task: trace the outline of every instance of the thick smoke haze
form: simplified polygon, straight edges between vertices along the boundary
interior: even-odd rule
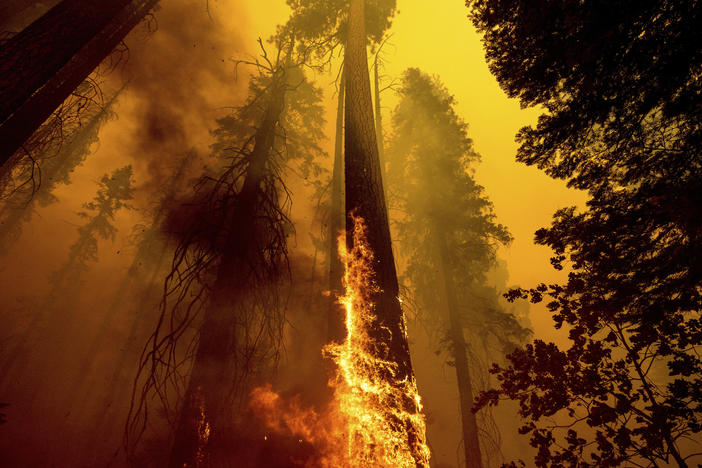
[[[167,0],[129,34],[120,49],[122,58],[112,70],[101,67],[100,83],[105,102],[119,92],[111,111],[115,114],[102,127],[86,161],[71,174],[71,185],[60,185],[53,193],[58,202],[36,208],[35,216],[0,264],[0,354],[12,353],[41,307],[53,313],[70,313],[79,331],[69,338],[42,323],[28,343],[41,340],[41,350],[51,357],[43,363],[29,350],[2,383],[0,397],[8,423],[0,426],[0,466],[128,466],[121,444],[135,370],[143,344],[154,327],[178,228],[193,212],[181,203],[190,200],[194,181],[215,164],[210,149],[217,120],[245,101],[252,69],[240,64],[235,74],[235,60],[258,55],[257,38],[269,38],[290,12],[283,0],[240,1],[234,0]],[[516,240],[499,251],[500,264],[488,273],[488,284],[501,294],[515,284],[526,286],[563,277],[551,269],[548,249],[533,245],[533,231],[548,224],[555,209],[582,202],[583,196],[537,171],[515,163],[513,136],[520,127],[534,122],[539,112],[520,109],[517,102],[507,98],[489,73],[477,33],[469,26],[463,2],[399,1],[391,37],[383,50],[382,87],[390,84],[411,66],[439,76],[456,98],[458,111],[469,125],[469,133],[483,159],[475,167],[475,177],[494,203],[498,221],[508,226]],[[323,413],[327,399],[328,363],[323,362],[321,349],[326,342],[329,280],[326,247],[319,248],[325,233],[325,206],[318,208],[318,189],[291,170],[284,175],[293,198],[291,217],[296,231],[289,236],[289,283],[282,289],[287,315],[284,344],[275,376],[267,383],[284,398]],[[411,352],[420,393],[423,397],[434,468],[460,467],[461,426],[455,370],[445,352],[439,352],[440,333],[410,314],[408,322]],[[115,238],[98,239],[97,256],[66,296],[52,303],[50,275],[63,265],[85,219],[77,214],[94,197],[102,176],[131,164],[134,195],[114,216]],[[338,60],[334,59],[331,73],[308,73],[323,90],[325,114],[323,150],[333,154]],[[527,458],[528,442],[516,434],[515,407],[501,406],[492,416],[501,432],[503,459]],[[18,31],[57,2],[9,2],[0,7],[0,30]],[[169,430],[164,424],[148,434],[139,452],[141,466],[163,466],[168,456],[168,440],[157,440]],[[540,337],[559,338],[542,306],[514,311]],[[114,315],[86,375],[77,375],[99,331],[110,313]],[[382,95],[383,122],[389,122],[398,99],[391,85]],[[325,171],[318,179],[323,189],[332,170],[332,157],[318,161]],[[120,372],[115,381],[115,363],[124,358]],[[139,243],[152,234],[146,253]],[[29,387],[27,382],[41,382],[41,387]],[[265,431],[259,424],[251,432]]]

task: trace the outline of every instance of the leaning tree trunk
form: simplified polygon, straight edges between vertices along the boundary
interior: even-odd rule
[[[241,344],[237,342],[237,316],[232,311],[245,300],[251,286],[249,282],[256,273],[251,271],[251,266],[263,253],[257,250],[257,208],[261,202],[261,185],[266,175],[267,163],[273,151],[276,127],[283,110],[285,93],[284,76],[273,77],[278,83],[271,95],[271,101],[256,135],[247,173],[232,219],[232,231],[227,240],[230,250],[219,266],[217,276],[200,329],[198,347],[176,430],[169,463],[170,468],[178,468],[207,466],[213,440],[219,438],[218,428],[223,424],[222,414],[230,414],[226,405],[231,401],[230,393],[236,377],[232,371],[232,354]]]
[[[465,468],[483,468],[476,417],[472,410],[474,398],[473,392],[465,338],[458,310],[458,298],[456,289],[449,266],[450,253],[444,232],[438,232],[437,237],[440,267],[443,282],[449,321],[449,338],[451,346],[451,352],[454,360],[458,386],[464,447],[465,463]]]
[[[345,143],[345,183],[347,244],[350,252],[353,246],[354,215],[363,219],[367,228],[367,243],[375,258],[370,268],[379,290],[373,293],[370,299],[375,307],[375,322],[369,334],[378,345],[372,351],[376,358],[396,364],[396,372],[387,376],[389,384],[400,387],[407,381],[414,381],[403,313],[399,297],[399,288],[392,249],[388,217],[384,195],[374,121],[366,47],[365,14],[365,0],[350,0],[348,38],[345,55],[346,76]],[[416,434],[414,428],[408,428],[411,448],[416,440],[423,440],[423,434]],[[413,413],[419,413],[419,408],[415,401],[408,402],[403,410]],[[414,453],[417,464],[424,463],[420,454]]]
[[[10,199],[6,200],[4,209],[0,213],[0,255],[4,254],[19,238],[22,232],[22,224],[29,220],[37,202],[41,199],[46,200],[50,197],[57,184],[61,183],[83,162],[90,152],[90,147],[98,138],[98,133],[110,116],[112,107],[121,93],[123,88],[116,92],[104,106],[86,124],[81,126],[73,133],[67,137],[67,142],[61,144],[57,154],[49,156],[43,154],[38,157],[38,165],[41,172],[41,184],[28,195],[23,192],[15,192]],[[19,197],[24,199],[15,202]]]
[[[98,2],[90,0],[64,0],[0,48],[0,165],[4,164],[71,93],[110,53],[136,24],[157,4],[159,0],[106,0]]]
[[[338,254],[337,239],[339,235],[344,229],[343,184],[344,177],[343,172],[344,159],[343,152],[344,107],[345,85],[345,70],[343,70],[340,81],[337,110],[334,161],[332,179],[330,216],[328,236],[329,240],[329,278],[330,306],[328,320],[328,338],[330,342],[342,343],[346,335],[345,325],[344,310],[337,301],[343,294],[342,280],[344,273],[344,266]]]

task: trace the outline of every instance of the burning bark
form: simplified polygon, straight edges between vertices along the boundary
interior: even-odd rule
[[[408,385],[414,385],[414,381],[403,313],[399,298],[399,289],[392,248],[387,212],[382,183],[378,147],[374,125],[373,112],[366,48],[365,13],[365,0],[351,0],[349,14],[348,37],[345,56],[346,75],[345,146],[346,240],[348,251],[357,255],[361,252],[372,254],[368,261],[368,290],[363,291],[369,310],[369,317],[360,325],[368,335],[365,352],[378,363],[387,363],[382,369],[374,370],[381,373],[389,387],[404,393]],[[417,448],[424,446],[424,426],[409,425],[407,429],[405,443],[418,466],[428,465],[428,454]],[[397,407],[390,410],[420,415],[420,407],[418,399],[402,398],[391,403]],[[365,224],[362,246],[357,245],[361,238],[358,234],[358,218]],[[347,308],[347,327],[355,325],[349,318]],[[360,388],[365,391],[364,385],[359,382]]]

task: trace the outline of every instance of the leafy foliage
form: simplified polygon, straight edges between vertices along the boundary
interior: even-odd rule
[[[537,231],[536,242],[553,248],[555,269],[571,268],[567,283],[512,291],[511,299],[530,297],[534,303],[546,299],[557,326],[570,330],[571,347],[563,352],[555,344],[538,341],[512,354],[509,368],[494,368],[502,381],[501,388],[482,395],[482,406],[505,396],[519,401],[533,445],[539,448],[538,465],[617,466],[625,462],[653,466],[672,457],[679,466],[686,466],[683,440],[702,430],[702,363],[700,359],[702,291],[701,259],[702,119],[702,70],[700,10],[695,1],[565,1],[561,2],[478,0],[469,2],[474,23],[484,35],[488,63],[504,89],[527,106],[542,105],[546,111],[535,127],[522,128],[517,137],[520,144],[517,160],[543,168],[551,177],[567,179],[570,186],[588,191],[591,196],[583,213],[572,207],[558,211],[550,228]]]

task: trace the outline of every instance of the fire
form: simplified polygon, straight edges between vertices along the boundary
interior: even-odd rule
[[[346,266],[344,281],[345,293],[339,300],[346,312],[347,337],[342,344],[334,343],[325,346],[324,353],[336,363],[336,376],[330,383],[335,397],[321,416],[312,409],[302,408],[296,401],[286,402],[267,386],[254,389],[251,403],[265,419],[264,424],[272,433],[287,434],[311,444],[316,452],[314,457],[302,462],[299,466],[322,467],[394,467],[429,467],[430,452],[425,441],[425,421],[421,409],[421,401],[414,378],[398,379],[397,363],[380,359],[373,351],[379,345],[370,334],[375,322],[374,305],[371,298],[379,289],[373,278],[372,263],[374,256],[366,240],[366,228],[362,218],[354,217],[353,250],[347,251],[343,237],[339,239],[340,255]]]
[[[397,363],[380,359],[371,351],[379,345],[369,333],[376,320],[371,296],[379,290],[373,278],[372,264],[374,255],[368,246],[365,223],[360,217],[354,217],[353,250],[347,251],[344,237],[339,238],[340,255],[346,267],[344,279],[345,295],[339,299],[346,312],[347,337],[343,344],[329,344],[324,350],[334,359],[338,369],[338,376],[332,383],[339,414],[347,429],[347,441],[346,466],[410,467],[427,466],[430,455],[425,439],[425,421],[421,409],[421,401],[414,378],[397,381]]]

